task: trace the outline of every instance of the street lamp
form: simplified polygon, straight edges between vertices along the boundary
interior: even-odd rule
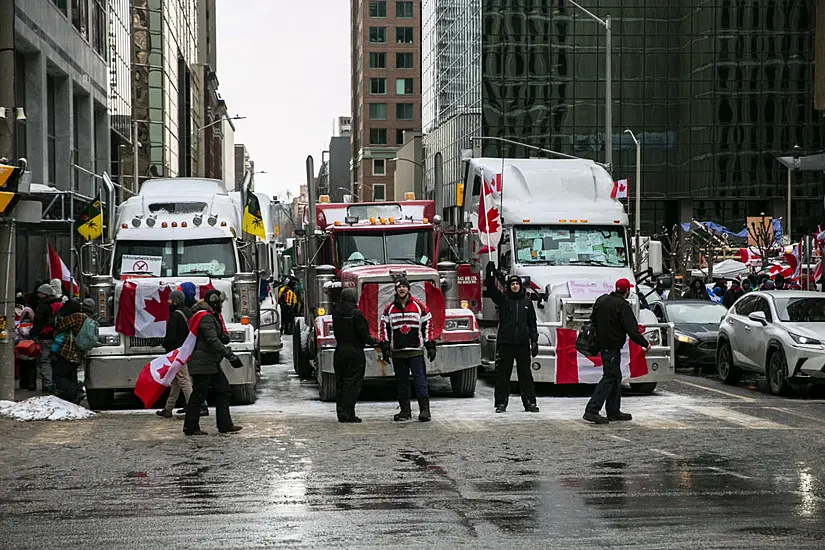
[[[424,169],[424,164],[407,158],[401,157],[395,157],[388,160],[391,162],[404,161],[409,162],[417,166],[422,169]]]
[[[788,165],[787,176],[787,217],[786,230],[789,240],[791,239],[791,201],[792,195],[791,191],[792,179],[792,170],[799,170],[799,158],[802,153],[802,149],[797,143],[792,150],[793,163]]]
[[[222,116],[208,124],[198,128],[198,133],[225,120],[229,121],[236,120],[242,120],[248,118],[244,116],[237,115],[230,117],[225,116],[227,115],[222,115]]]
[[[635,165],[636,171],[635,180],[635,240],[636,238],[635,246],[636,268],[638,272],[641,266],[640,259],[640,196],[641,154],[640,143],[633,132],[629,129],[625,129],[624,133],[629,134],[634,142],[636,151],[636,158]]]
[[[611,19],[609,15],[602,19],[586,9],[573,0],[569,2],[583,12],[589,17],[604,27],[606,42],[605,47],[606,51],[605,64],[606,79],[605,100],[606,104],[605,109],[605,162],[608,172],[612,170],[612,104],[612,44]]]

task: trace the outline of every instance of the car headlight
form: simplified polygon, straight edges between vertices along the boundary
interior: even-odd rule
[[[793,339],[795,343],[802,345],[811,346],[822,346],[822,342],[819,340],[804,336],[795,334],[793,333],[789,333],[789,336]]]
[[[100,345],[105,346],[119,346],[121,341],[120,338],[120,334],[103,334],[99,335],[98,341]]]
[[[230,338],[231,342],[244,342],[246,339],[246,332],[244,331],[231,331],[230,334]]]
[[[680,332],[675,332],[675,339],[678,341],[683,343],[694,344],[699,341],[695,338]]]
[[[468,330],[470,326],[470,320],[466,318],[461,319],[449,319],[445,321],[444,327],[444,331],[449,331]]]
[[[644,338],[648,341],[651,346],[657,346],[661,344],[661,331],[658,329],[652,329],[643,333]]]

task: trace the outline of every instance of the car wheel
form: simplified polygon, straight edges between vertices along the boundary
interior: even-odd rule
[[[772,394],[779,396],[787,395],[789,391],[789,386],[787,372],[787,363],[784,352],[780,349],[775,349],[771,354],[768,361],[767,376],[769,388]]]
[[[739,383],[742,375],[742,371],[734,365],[732,357],[732,351],[728,342],[720,342],[718,347],[717,356],[717,368],[720,379],[726,384],[731,385],[735,385]]]

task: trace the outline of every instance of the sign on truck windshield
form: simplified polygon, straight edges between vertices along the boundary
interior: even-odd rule
[[[432,260],[432,253],[433,239],[431,231],[427,230],[396,233],[382,233],[373,231],[361,233],[347,231],[336,234],[335,243],[338,265],[342,267],[349,267],[357,265],[375,265],[398,264],[429,265]]]
[[[139,241],[121,240],[116,242],[113,274],[114,278],[143,277],[204,276],[215,277],[227,277],[235,275],[236,269],[234,246],[231,238],[172,241]]]
[[[518,263],[526,265],[548,265],[555,266],[578,265],[589,265],[613,267],[627,267],[627,254],[623,228],[606,226],[584,226],[548,225],[546,226],[515,226],[515,256]]]

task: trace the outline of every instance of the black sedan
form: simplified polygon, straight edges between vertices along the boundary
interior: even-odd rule
[[[701,300],[676,300],[664,302],[655,302],[649,306],[661,322],[672,322],[675,326],[675,338],[676,368],[693,368],[697,371],[715,368],[719,325],[727,310],[721,305],[713,302]]]

